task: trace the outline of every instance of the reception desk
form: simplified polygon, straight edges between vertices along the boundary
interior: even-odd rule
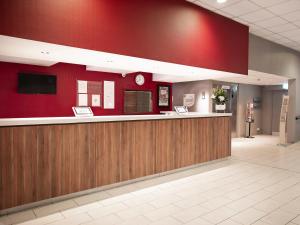
[[[104,186],[160,173],[197,164],[227,157],[231,155],[231,139],[230,114],[194,114],[184,116],[172,115],[107,116],[103,116],[88,118],[63,117],[55,118],[0,119],[0,211],[19,206],[43,200],[66,195]]]

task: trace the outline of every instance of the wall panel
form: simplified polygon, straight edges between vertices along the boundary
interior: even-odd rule
[[[144,121],[113,122],[55,125],[43,125],[0,128],[0,186],[0,210],[55,197],[132,179],[167,171],[230,156],[231,140],[230,117],[219,117],[217,118],[199,118]]]

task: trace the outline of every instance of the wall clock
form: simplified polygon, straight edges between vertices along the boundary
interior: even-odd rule
[[[145,83],[145,79],[143,75],[142,74],[138,74],[135,78],[135,80],[136,84],[141,86],[142,85]]]

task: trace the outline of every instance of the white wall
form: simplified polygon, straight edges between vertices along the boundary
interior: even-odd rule
[[[262,122],[262,133],[271,135],[274,132],[279,132],[279,123],[281,110],[282,100],[283,95],[288,95],[288,91],[283,89],[281,85],[276,85],[278,86],[266,86],[263,88],[262,99],[262,115],[267,115],[269,116],[264,116]]]
[[[194,81],[190,82],[185,82],[177,83],[173,84],[172,90],[173,96],[173,106],[183,105],[183,98],[184,94],[195,94],[195,105],[189,108],[189,111],[192,112],[208,113],[212,111],[211,106],[211,97],[210,99],[212,92],[212,81]],[[202,99],[202,92],[205,92],[205,99]]]
[[[267,73],[275,74],[283,76],[290,78],[296,79],[292,87],[289,91],[289,95],[293,97],[291,103],[295,105],[290,107],[295,109],[295,111],[291,110],[288,116],[288,138],[290,142],[299,141],[300,139],[300,121],[296,122],[295,117],[296,115],[300,115],[300,53],[296,51],[283,46],[277,44],[254,35],[249,35],[249,69]]]

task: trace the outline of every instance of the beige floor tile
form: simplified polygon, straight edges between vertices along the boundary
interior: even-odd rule
[[[143,216],[137,216],[139,217],[135,217],[124,221],[120,223],[117,224],[119,225],[148,225],[152,222],[151,221],[147,219]]]
[[[92,221],[92,219],[88,214],[84,213],[76,215],[75,215],[71,217],[51,223],[51,225],[78,225],[89,222],[90,221]]]
[[[5,216],[0,216],[0,224],[7,225],[11,224],[9,219],[7,215],[3,215]]]
[[[72,200],[66,200],[68,201],[63,201],[61,202],[48,205],[33,209],[34,212],[37,217],[47,216],[48,215],[64,210],[76,207],[77,206],[75,202]]]
[[[267,213],[271,212],[277,209],[281,206],[282,206],[282,203],[275,201],[271,199],[267,199],[253,206],[254,208]]]
[[[298,215],[294,220],[293,218],[292,223],[299,225],[300,225],[300,215]]]
[[[233,220],[244,225],[249,225],[257,221],[262,218],[262,217],[266,215],[266,213],[255,209],[254,208],[250,208],[246,210],[239,213],[240,214],[235,215],[232,217],[230,218]]]
[[[166,218],[163,219],[149,224],[152,225],[179,225],[183,224],[178,221],[170,217]]]
[[[270,192],[265,190],[261,190],[259,191],[258,191],[248,195],[247,197],[257,201],[258,202],[260,202],[271,197],[272,195],[273,197],[273,193]]]
[[[106,206],[105,206],[98,208],[87,211],[87,212],[91,217],[95,219],[100,218],[104,216],[106,216],[110,214],[119,212],[128,208],[127,206],[121,203],[117,203],[112,205]]]
[[[121,201],[123,203],[129,207],[135,207],[140,205],[147,204],[152,201],[158,198],[158,196],[154,193],[146,193],[141,195],[135,196],[131,198]]]
[[[91,221],[87,223],[82,223],[82,225],[114,225],[119,224],[123,221],[120,218],[115,215],[111,214],[112,215],[108,215]],[[65,225],[67,225],[66,223]]]
[[[256,204],[257,202],[258,201],[251,198],[246,197],[241,199],[240,199],[230,203],[226,205],[228,207],[233,209],[237,211],[242,211]]]
[[[213,210],[225,205],[231,202],[233,200],[223,197],[218,197],[213,199],[212,199],[206,202],[201,204],[201,206],[210,210]]]
[[[193,206],[195,207],[188,208],[184,210],[179,212],[172,216],[183,223],[186,223],[196,218],[208,213],[209,211],[209,210],[201,206]]]
[[[112,197],[112,196],[107,193],[108,192],[102,191],[100,192],[98,192],[90,194],[75,198],[74,201],[79,205],[83,205],[105,199]]]
[[[232,200],[237,200],[242,198],[250,194],[251,192],[248,190],[243,189],[245,190],[243,190],[239,189],[237,190],[231,191],[225,194],[224,193],[224,197],[228,198]]]
[[[286,224],[294,219],[297,215],[285,212],[281,210],[276,210],[261,219],[264,222],[268,223],[272,225],[282,225]]]
[[[217,224],[228,219],[237,213],[236,211],[227,207],[221,207],[201,217],[204,219],[213,224]]]
[[[185,224],[186,225],[211,225],[213,224],[207,221],[202,218],[198,218],[196,219],[191,221]]]
[[[207,197],[206,199],[205,195],[200,194],[198,195],[193,196],[186,198],[185,198],[179,201],[177,201],[173,203],[174,205],[184,209],[192,207],[198,205],[207,201]]]
[[[17,225],[44,225],[48,224],[61,220],[65,219],[61,213],[56,213],[51,215],[43,217],[42,217],[27,221],[28,222],[21,223]]]
[[[145,205],[140,205],[136,207],[131,207],[121,211],[115,213],[123,220],[127,220],[135,217],[140,216],[148,212],[150,212],[156,209],[155,207],[149,204],[143,204]]]
[[[132,184],[131,184],[115,188],[107,190],[106,192],[112,196],[116,196],[129,193],[135,191],[139,189],[135,184],[136,183]]]
[[[159,208],[169,205],[177,201],[180,201],[181,199],[182,198],[172,195],[167,195],[163,196],[155,200],[150,202],[149,204],[153,205],[154,207]]]
[[[112,197],[108,198],[103,200],[97,201],[101,204],[105,206],[106,206],[122,202],[123,201],[129,200],[135,196],[130,193],[125,194],[119,195]]]
[[[241,225],[241,223],[239,223],[230,219],[226,220],[218,224],[219,225]]]
[[[36,217],[32,210],[26,210],[28,211],[24,211],[8,215],[8,219],[11,224],[14,224],[24,222],[30,220],[37,218]]]
[[[299,178],[295,177],[291,177],[289,178],[284,180],[280,182],[270,186],[266,187],[265,190],[275,193],[277,193],[286,189],[300,182]]]
[[[95,203],[85,204],[87,205],[80,206],[66,210],[61,211],[62,215],[65,217],[69,217],[86,212],[103,207],[103,206],[96,202]]]
[[[281,211],[282,210],[289,212],[293,214],[299,214],[300,216],[300,197],[297,197],[299,198],[293,200],[287,204],[281,207]]]
[[[165,217],[166,217],[177,214],[177,213],[182,210],[178,207],[171,205],[169,205],[155,210],[144,214],[144,216],[148,219],[152,221],[157,221]]]
[[[271,225],[268,223],[264,222],[260,220],[258,222],[257,220],[254,224],[253,222],[253,225]]]

